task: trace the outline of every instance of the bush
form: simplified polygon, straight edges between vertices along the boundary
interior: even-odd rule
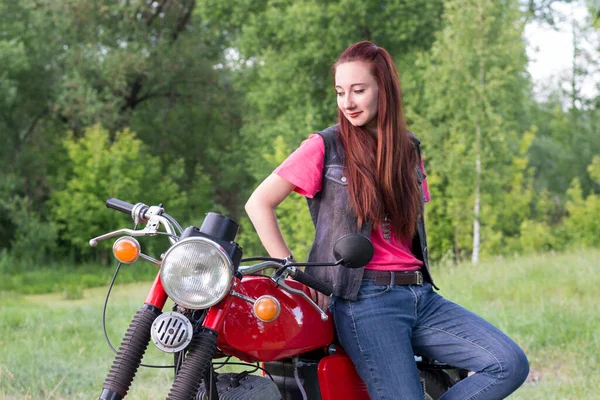
[[[71,134],[63,141],[68,153],[69,165],[65,166],[67,170],[64,187],[53,194],[51,201],[51,212],[59,227],[61,240],[76,249],[76,254],[91,254],[92,250],[88,244],[89,239],[109,231],[128,226],[132,223],[122,214],[105,209],[104,204],[107,197],[115,197],[133,203],[142,202],[150,205],[162,203],[168,204],[170,214],[175,210],[185,208],[187,204],[187,194],[180,191],[174,180],[183,175],[183,161],[178,159],[163,171],[159,157],[151,156],[148,148],[131,132],[127,130],[117,132],[112,141],[110,133],[99,126],[94,126],[87,129],[83,137],[78,139]],[[105,244],[100,247],[106,254],[110,246]],[[151,241],[148,246],[153,247],[155,241]]]
[[[21,265],[47,264],[55,252],[57,245],[58,231],[55,223],[42,221],[40,216],[33,208],[32,202],[27,197],[14,197],[9,201],[4,201],[2,205],[8,210],[9,218],[16,228],[10,244],[10,253],[3,253],[1,258],[4,259],[3,264],[18,260]],[[10,260],[6,257],[10,254]]]
[[[550,227],[547,223],[538,221],[529,220],[525,220],[521,225],[520,243],[524,251],[528,253],[537,253],[561,249],[565,247],[564,239],[558,233],[565,229],[562,229]]]
[[[600,197],[596,194],[592,193],[585,198],[583,197],[581,185],[579,179],[574,180],[567,192],[569,200],[567,202],[566,207],[568,215],[565,219],[564,223],[572,244],[579,246],[598,246],[598,238],[600,238]]]

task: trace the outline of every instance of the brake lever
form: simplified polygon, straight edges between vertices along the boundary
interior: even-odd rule
[[[160,216],[155,216],[149,220],[147,224],[144,229],[138,230],[127,229],[122,229],[105,234],[92,239],[89,242],[90,246],[94,247],[101,241],[117,236],[127,234],[134,237],[149,236],[157,234],[160,224]]]
[[[326,321],[329,319],[327,314],[304,292],[300,290],[292,288],[285,283],[285,279],[289,273],[288,269],[294,267],[288,267],[285,272],[281,273],[280,276],[274,279],[275,283],[280,286],[285,290],[293,294],[299,295],[305,299],[313,308],[320,313],[321,319],[322,321]]]
[[[145,236],[149,236],[157,233],[146,229],[140,230],[122,229],[105,234],[94,238],[89,241],[89,246],[95,247],[99,242],[116,236],[125,235],[129,235],[134,237]]]

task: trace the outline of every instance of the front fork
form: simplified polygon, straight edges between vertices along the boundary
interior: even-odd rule
[[[158,274],[146,299],[145,303],[142,307],[135,315],[129,326],[117,353],[109,373],[104,382],[102,392],[98,400],[122,400],[126,395],[132,382],[146,350],[151,337],[151,328],[154,321],[161,313],[168,297],[164,290]]]
[[[201,381],[201,377],[205,377],[212,361],[213,356],[217,348],[217,338],[228,310],[233,300],[234,296],[228,295],[218,304],[209,309],[203,321],[203,325],[199,330],[195,332],[188,352],[184,360],[167,397],[167,400],[187,400],[194,397],[197,393],[200,387]],[[236,290],[240,282],[239,279],[234,278],[231,290]]]
[[[154,321],[161,313],[168,297],[162,285],[159,273],[155,280],[142,308],[136,313],[124,337],[108,375],[104,382],[102,392],[98,400],[120,400],[125,397],[141,362],[151,337],[151,328]],[[178,372],[171,390],[168,395],[167,400],[187,400],[196,394],[201,383],[198,377],[203,377],[217,348],[217,333],[224,319],[225,312],[233,296],[227,296],[225,300],[209,310],[204,326],[195,332],[190,345],[190,349]],[[236,287],[238,282],[235,278],[233,287]]]

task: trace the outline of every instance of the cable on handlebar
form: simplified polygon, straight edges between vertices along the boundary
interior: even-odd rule
[[[240,260],[240,262],[244,262],[261,261],[268,261],[279,262],[283,264],[285,260],[283,259],[278,258],[262,257],[250,257],[248,258],[244,258]]]
[[[104,303],[102,316],[102,320],[104,335],[107,342],[109,346],[116,355],[117,351],[111,342],[107,332],[106,323],[106,313],[108,301],[113,287],[122,264],[123,263],[119,262],[116,268],[108,288],[106,297]],[[175,365],[162,366],[156,365],[150,365],[141,363],[140,366],[150,368],[174,368]],[[138,225],[136,224],[133,229],[136,230]]]

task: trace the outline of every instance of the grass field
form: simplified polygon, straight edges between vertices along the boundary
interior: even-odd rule
[[[577,252],[494,260],[476,266],[436,267],[434,277],[444,296],[463,305],[488,319],[511,336],[524,348],[530,359],[531,373],[527,383],[513,395],[510,399],[600,399],[600,317],[598,311],[600,304],[600,249]],[[36,295],[23,295],[3,290],[0,296],[0,399],[91,399],[99,394],[102,382],[114,357],[105,342],[101,326],[101,312],[106,288],[88,288],[84,286],[73,295],[70,291]],[[109,335],[115,344],[119,342],[132,316],[141,305],[149,287],[149,283],[119,284],[118,282],[108,307]],[[157,399],[166,398],[173,371],[141,368],[127,398],[138,399]],[[171,362],[171,357],[150,346],[144,362],[164,365]],[[12,290],[18,289],[18,285],[12,284]]]

